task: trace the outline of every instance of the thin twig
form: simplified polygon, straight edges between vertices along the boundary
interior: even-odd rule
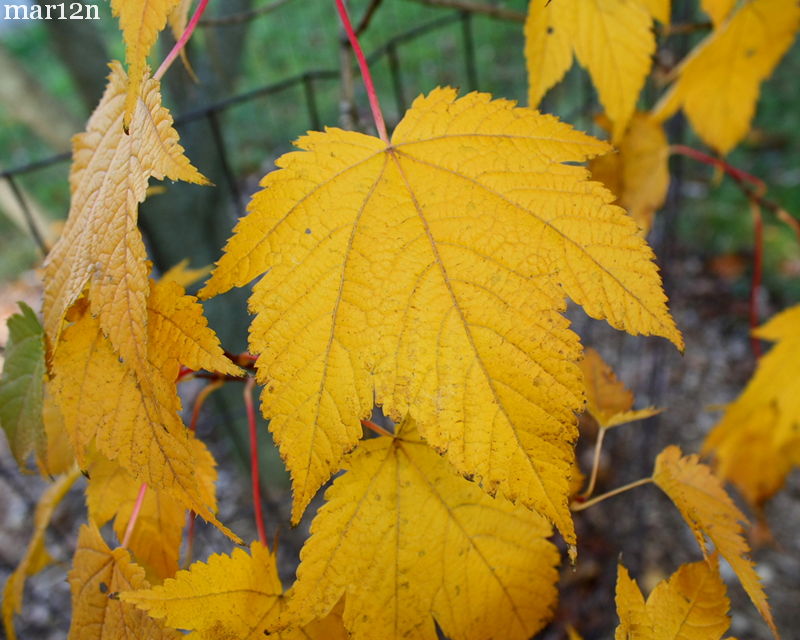
[[[482,14],[492,18],[517,22],[524,23],[526,19],[526,13],[517,11],[503,7],[466,0],[414,0],[417,2],[428,5],[456,9],[473,13]]]
[[[713,28],[713,24],[709,21],[704,22],[686,23],[676,23],[669,25],[661,25],[659,24],[658,29],[661,35],[665,37],[676,35],[690,34],[700,31],[709,31]]]
[[[394,434],[393,434],[384,428],[371,421],[367,420],[361,420],[362,426],[371,430],[379,435],[394,438]]]
[[[587,488],[580,495],[581,498],[585,500],[591,496],[594,490],[598,473],[601,452],[605,434],[607,430],[601,427],[597,436],[593,458],[593,463],[589,481]]]
[[[383,0],[371,0],[370,4],[367,8],[358,25],[355,29],[356,36],[360,36],[367,30],[372,19]]]
[[[135,526],[137,520],[141,510],[148,486],[147,483],[142,483],[127,526],[121,545],[123,548],[127,548],[130,542]]]
[[[244,23],[265,15],[275,10],[288,3],[291,0],[275,0],[275,1],[262,7],[234,14],[204,19],[199,22],[198,26],[203,27],[230,26]]]
[[[182,50],[190,38],[207,6],[209,0],[200,0],[198,6],[181,36],[166,57],[152,78],[157,80],[161,79],[172,63]]]
[[[584,502],[578,501],[573,502],[570,506],[572,511],[581,511],[607,499],[628,491],[632,489],[653,482],[652,477],[647,477],[630,483],[608,492],[597,496],[590,500]]]
[[[251,475],[254,513],[258,532],[259,540],[264,546],[267,546],[267,539],[264,522],[261,500],[259,469],[260,463],[258,451],[258,440],[256,416],[254,406],[252,394],[255,384],[255,377],[249,376],[243,391],[243,396],[246,408],[249,428],[251,452]]]

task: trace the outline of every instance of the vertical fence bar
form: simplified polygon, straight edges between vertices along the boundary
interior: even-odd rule
[[[47,255],[49,249],[46,242],[42,236],[31,211],[22,193],[12,175],[6,174],[5,178],[13,194],[19,205],[29,231],[36,244],[43,255]]]
[[[473,91],[478,89],[478,80],[474,41],[472,25],[472,14],[468,11],[462,11],[460,15],[461,17],[462,36],[467,82],[467,90]]]
[[[321,130],[321,123],[316,98],[316,94],[312,75],[309,73],[305,73],[302,77],[304,94],[310,123],[311,129],[316,130]]]
[[[398,119],[401,119],[406,109],[406,104],[401,75],[399,60],[395,43],[391,41],[386,49],[386,51],[397,112]]]
[[[222,171],[236,209],[237,215],[242,215],[245,209],[241,194],[229,163],[222,133],[217,115],[215,111],[209,110],[206,116],[211,130],[215,146],[221,163]]]

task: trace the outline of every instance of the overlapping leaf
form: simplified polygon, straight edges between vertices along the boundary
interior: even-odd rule
[[[17,640],[13,622],[14,614],[21,612],[25,581],[27,577],[34,574],[52,562],[50,557],[45,547],[45,532],[50,523],[54,510],[64,497],[80,474],[78,468],[73,468],[70,472],[62,476],[46,489],[40,498],[35,510],[33,519],[34,529],[30,542],[20,563],[5,583],[3,594],[2,614],[7,640]]]
[[[146,375],[140,375],[141,366],[134,368],[119,359],[102,331],[100,323],[87,312],[73,322],[65,331],[53,362],[53,388],[79,462],[86,466],[90,445],[94,444],[100,452],[129,471],[136,480],[173,496],[185,506],[219,525],[213,515],[215,499],[200,471],[205,467],[206,450],[198,459],[194,437],[184,426],[179,417],[180,403],[174,383],[181,365],[235,375],[241,371],[225,357],[216,337],[207,326],[200,306],[194,297],[183,295],[183,290],[176,282],[164,281],[150,286],[147,330],[148,358]]]
[[[709,548],[704,536],[709,538],[720,555],[726,559],[737,575],[747,593],[776,636],[778,636],[760,579],[747,555],[749,548],[743,535],[741,523],[748,521],[725,491],[719,480],[706,465],[699,463],[696,455],[681,457],[681,450],[675,446],[669,446],[660,453],[656,460],[653,480],[669,497],[677,507],[694,534],[704,554],[708,556]]]
[[[121,600],[134,604],[156,619],[162,619],[166,625],[179,629],[197,631],[202,640],[219,640],[226,638],[241,640],[263,640],[266,628],[274,622],[286,606],[282,585],[279,579],[274,555],[258,542],[252,542],[249,556],[243,549],[235,549],[231,556],[213,554],[206,563],[198,562],[161,585],[148,590],[130,591],[120,594]],[[318,639],[323,640],[343,640],[347,637],[340,616],[333,615],[310,627],[286,631],[269,636],[282,640]]]
[[[667,580],[661,581],[653,590],[645,602],[635,581],[630,578],[625,567],[619,564],[616,596],[617,612],[621,622],[616,631],[616,640],[719,640],[729,627],[730,620],[727,614],[730,604],[726,594],[726,587],[719,574],[716,559],[712,558],[706,561],[683,565]]]
[[[669,186],[669,145],[662,126],[654,121],[648,114],[636,113],[632,118],[627,130],[618,144],[618,152],[604,155],[591,161],[590,168],[593,178],[602,182],[617,196],[617,202],[631,214],[640,226],[644,235],[650,230],[655,212],[663,205]]]
[[[176,631],[164,627],[133,606],[117,598],[118,592],[134,589],[143,589],[149,587],[144,575],[144,570],[133,563],[127,550],[122,548],[109,549],[95,525],[83,525],[81,529],[72,569],[68,574],[72,595],[72,619],[68,640],[119,640],[123,638],[134,638],[152,640],[180,640],[183,636]]]
[[[703,11],[709,15],[716,26],[722,23],[736,5],[738,0],[701,0],[700,4]]]
[[[149,78],[144,81],[137,99],[130,134],[126,135],[122,127],[127,79],[119,63],[114,62],[104,96],[87,124],[87,130],[73,139],[73,163],[70,176],[71,206],[64,232],[47,258],[45,272],[44,326],[52,349],[57,349],[63,319],[70,306],[89,288],[90,307],[118,355],[132,366],[143,366],[146,361],[148,270],[145,249],[137,225],[138,205],[144,198],[150,177],[205,183],[204,179],[184,156],[169,113],[161,104],[158,82]]]
[[[124,106],[124,121],[126,128],[134,129],[139,125],[134,120],[134,113],[146,65],[147,55],[154,44],[160,31],[164,29],[168,18],[181,0],[111,0],[111,5],[114,16],[118,16],[126,49],[126,59],[128,66],[129,84],[126,88]]]
[[[43,405],[45,364],[43,330],[33,309],[20,302],[21,313],[12,315],[8,321],[9,338],[5,348],[5,359],[0,380],[0,425],[6,434],[10,449],[19,465],[23,466],[28,455],[34,450],[39,458],[46,457],[46,435],[42,415]]]
[[[800,7],[795,0],[750,0],[735,12],[730,19],[722,22],[683,62],[676,82],[654,111],[654,117],[662,121],[682,107],[698,135],[708,144],[721,153],[728,153],[747,133],[754,113],[761,83],[768,77],[793,42],[800,23]],[[723,10],[723,3],[717,3],[712,11]]]
[[[210,297],[266,273],[254,290],[249,306],[257,314],[250,332],[251,351],[258,354],[258,380],[265,385],[261,406],[293,477],[295,494],[294,520],[362,434],[359,419],[368,417],[376,400],[397,421],[409,413],[428,442],[444,452],[462,473],[474,475],[488,490],[525,503],[550,517],[570,542],[575,540],[567,500],[575,428],[573,412],[582,406],[582,390],[576,365],[581,348],[562,315],[565,292],[591,315],[631,332],[664,335],[680,345],[682,340],[669,316],[650,248],[638,237],[635,222],[620,209],[608,204],[611,194],[587,179],[586,169],[568,164],[604,152],[608,146],[549,117],[479,93],[456,99],[454,90],[439,89],[416,101],[395,131],[390,145],[358,133],[331,130],[306,136],[297,143],[303,150],[280,158],[280,170],[267,176],[202,294]]]
[[[779,314],[753,333],[758,337],[776,342],[770,352],[759,361],[757,370],[740,397],[726,408],[724,416],[708,436],[703,446],[703,452],[712,452],[716,458],[718,474],[735,484],[753,505],[759,505],[782,487],[786,476],[793,466],[800,463],[800,356],[800,304]]]
[[[383,437],[363,442],[348,459],[347,473],[336,479],[326,495],[327,501],[312,523],[310,539],[305,543],[288,611],[282,618],[282,624],[295,626],[323,616],[345,595],[344,623],[353,638],[380,638],[388,640],[410,637],[434,640],[437,636],[434,618],[447,636],[456,640],[496,637],[508,640],[527,640],[550,619],[556,595],[558,551],[546,538],[552,531],[545,519],[501,498],[491,498],[470,482],[458,476],[448,463],[423,443],[407,423],[401,427],[396,438]]]
[[[525,28],[526,43],[525,48],[529,81],[529,105],[536,106],[547,91],[562,78],[571,65],[573,50],[580,63],[587,69],[598,92],[600,100],[613,124],[613,139],[618,140],[622,135],[634,111],[637,99],[651,66],[651,57],[655,50],[655,40],[652,30],[652,19],[648,9],[655,11],[661,20],[665,15],[663,4],[633,0],[531,0]]]

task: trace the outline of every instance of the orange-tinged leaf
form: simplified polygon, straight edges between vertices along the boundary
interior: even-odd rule
[[[704,12],[710,16],[715,25],[719,25],[730,14],[732,10],[737,4],[737,0],[701,0],[700,5]]]
[[[168,17],[182,0],[111,0],[112,14],[119,18],[126,49],[126,59],[130,81],[125,94],[124,109],[124,121],[126,128],[133,130],[137,126],[134,113],[148,54],[155,43],[159,32],[165,28]]]
[[[526,56],[530,81],[529,105],[536,106],[545,92],[562,77],[568,68],[571,57],[566,50],[569,42],[579,62],[587,69],[598,92],[600,100],[613,124],[613,140],[619,140],[633,114],[638,97],[651,66],[651,57],[655,51],[655,39],[651,28],[652,19],[647,5],[639,0],[559,0],[555,2],[532,0],[526,25]]]
[[[633,411],[634,396],[616,376],[610,366],[606,363],[595,349],[590,348],[585,350],[584,357],[580,364],[584,379],[587,403],[586,409],[595,419],[600,427],[605,429],[656,415],[661,410],[652,408]]]
[[[73,138],[73,163],[70,176],[71,205],[68,219],[61,237],[48,256],[45,268],[44,326],[52,350],[57,350],[63,319],[68,309],[84,292],[88,284],[91,308],[118,355],[128,362],[140,364],[146,362],[148,271],[145,249],[137,226],[138,204],[144,200],[149,178],[181,180],[200,183],[206,182],[184,155],[169,113],[161,104],[158,82],[149,78],[143,82],[134,114],[130,134],[125,135],[121,124],[125,97],[126,77],[120,65],[114,61],[104,96],[87,124],[86,132]]]
[[[85,466],[92,443],[108,458],[116,461],[131,473],[138,482],[147,482],[150,487],[166,492],[203,517],[221,527],[213,515],[216,498],[201,473],[206,466],[206,452],[193,443],[194,437],[184,426],[179,417],[180,403],[174,383],[182,363],[195,369],[206,368],[236,375],[240,370],[225,357],[215,335],[207,326],[195,297],[182,295],[183,289],[173,281],[153,284],[148,302],[148,358],[146,375],[120,361],[101,329],[99,322],[88,313],[76,319],[64,332],[61,345],[53,360],[53,388],[79,462]]]
[[[660,453],[656,460],[653,480],[672,500],[693,532],[704,554],[708,556],[709,548],[704,537],[709,538],[718,552],[728,561],[756,607],[777,637],[777,633],[762,585],[751,561],[747,556],[749,548],[743,535],[741,523],[748,521],[735,505],[722,486],[720,481],[705,464],[699,463],[696,455],[681,457],[681,450],[675,446],[669,446]]]
[[[550,619],[556,596],[558,550],[546,539],[552,531],[545,519],[502,498],[490,498],[474,484],[458,476],[448,463],[423,442],[407,422],[400,428],[396,438],[384,437],[363,441],[348,459],[347,473],[337,478],[326,494],[327,501],[311,524],[311,536],[304,546],[289,607],[279,624],[295,626],[324,615],[345,595],[344,623],[353,638],[414,638],[435,640],[434,618],[446,636],[458,640],[493,637],[509,640],[527,640]]]
[[[267,175],[202,294],[210,297],[266,273],[256,285],[249,306],[257,314],[250,331],[251,352],[258,353],[258,380],[265,385],[261,406],[292,475],[295,494],[294,521],[361,435],[360,419],[368,417],[375,401],[398,421],[410,413],[427,441],[447,455],[462,473],[475,475],[486,489],[525,503],[552,519],[570,543],[575,539],[567,499],[576,430],[573,412],[582,407],[582,390],[576,365],[581,348],[562,315],[565,292],[594,316],[633,333],[655,333],[682,342],[667,309],[651,250],[637,234],[636,223],[619,208],[609,205],[610,193],[588,180],[585,168],[566,165],[606,151],[606,145],[548,116],[475,92],[458,100],[453,89],[438,89],[418,99],[395,130],[391,145],[361,134],[333,129],[301,138],[301,149],[278,160],[280,170]]]
[[[249,556],[243,549],[235,549],[231,555],[213,554],[206,563],[198,562],[157,586],[147,590],[130,591],[120,594],[121,600],[134,604],[154,618],[163,620],[166,625],[179,629],[197,631],[204,640],[220,639],[263,640],[266,627],[274,622],[286,606],[282,585],[279,579],[274,555],[259,542],[252,542]],[[311,629],[288,631],[272,636],[282,640],[298,640],[315,637],[330,639],[345,637],[341,617],[332,617],[316,624],[317,630]]]
[[[717,463],[716,469],[719,475],[735,484],[752,504],[759,505],[781,488],[790,469],[800,462],[800,384],[800,304],[777,315],[754,332],[756,336],[776,343],[768,353],[760,359],[755,373],[740,397],[726,408],[724,416],[708,436],[703,446],[703,452],[713,452]]]
[[[632,118],[628,128],[618,145],[618,154],[610,153],[595,159],[590,164],[590,169],[594,178],[604,183],[618,198],[618,203],[632,215],[646,236],[652,225],[654,213],[663,205],[669,186],[669,145],[662,126],[646,114],[636,113]]]
[[[682,63],[677,81],[654,109],[654,118],[664,120],[682,107],[700,138],[721,153],[726,154],[746,135],[753,117],[761,83],[768,77],[793,42],[800,22],[800,7],[795,0],[753,0],[746,3],[728,20],[719,25]]]
[[[623,565],[619,563],[615,599],[617,612],[620,622],[615,632],[615,640],[654,640],[653,625],[646,608],[645,600],[635,580],[631,578],[627,570]]]
[[[2,609],[3,621],[8,640],[17,640],[13,622],[14,613],[21,613],[25,581],[27,577],[34,574],[46,566],[52,561],[45,547],[45,533],[52,517],[53,512],[80,475],[79,470],[75,466],[70,472],[62,476],[46,489],[40,498],[34,513],[34,531],[25,553],[19,564],[4,585]]]
[[[147,488],[128,546],[137,561],[153,578],[150,582],[158,582],[176,574],[183,531],[186,521],[186,510],[183,503],[171,496],[168,492],[154,488]],[[86,492],[86,500],[90,518],[99,528],[114,517],[114,529],[119,539],[123,539],[142,483],[124,468],[97,453],[89,469],[89,480]],[[193,438],[190,442],[195,462],[197,482],[203,485],[202,494],[214,496],[216,475],[214,459],[200,440]],[[213,512],[217,507],[214,501],[210,506]]]
[[[120,592],[135,589],[145,589],[149,587],[142,568],[133,563],[127,550],[122,548],[110,549],[102,538],[97,528],[92,525],[82,525],[72,568],[68,575],[72,594],[72,620],[68,640],[119,640],[123,638],[135,638],[145,640],[179,640],[184,636],[173,630],[167,629],[130,604],[122,601],[115,596]]]

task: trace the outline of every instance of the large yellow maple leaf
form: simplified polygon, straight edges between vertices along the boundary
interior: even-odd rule
[[[437,639],[434,618],[447,637],[460,640],[494,637],[506,640],[527,640],[550,619],[556,596],[558,550],[546,539],[553,531],[545,519],[502,498],[491,498],[470,482],[458,476],[449,464],[422,442],[412,425],[404,422],[396,436],[363,441],[348,459],[346,474],[336,479],[326,494],[327,501],[311,524],[311,536],[304,546],[288,610],[278,624],[297,626],[325,615],[345,595],[344,623],[354,640],[374,638],[389,640],[404,638]]]
[[[151,640],[179,640],[184,637],[176,631],[167,628],[130,604],[121,601],[117,596],[119,592],[134,589],[144,589],[150,587],[144,576],[144,570],[132,562],[128,551],[123,548],[109,549],[95,525],[82,525],[72,567],[68,575],[72,594],[72,617],[68,640],[119,640],[123,638],[133,638]]]
[[[623,209],[608,204],[613,196],[598,184],[588,181],[586,168],[570,165],[607,150],[609,146],[533,110],[475,92],[457,100],[453,89],[439,89],[417,100],[393,133],[391,145],[366,135],[334,129],[306,136],[297,143],[304,151],[287,154],[277,161],[281,169],[266,176],[201,295],[212,296],[266,274],[255,286],[249,307],[257,314],[250,331],[251,350],[258,355],[258,380],[265,385],[261,406],[293,478],[295,522],[317,489],[339,468],[341,458],[362,435],[359,420],[368,417],[376,402],[397,421],[410,413],[424,438],[448,457],[462,473],[473,475],[489,491],[523,502],[551,518],[570,542],[575,540],[567,499],[576,432],[574,414],[583,404],[579,370],[580,343],[561,314],[567,294],[590,314],[628,332],[664,335],[680,346],[682,340],[669,314],[652,253]]]
[[[663,18],[665,13],[663,6],[636,0],[531,0],[525,28],[525,51],[529,82],[529,106],[536,107],[546,92],[562,78],[571,65],[573,50],[580,63],[588,70],[605,110],[613,124],[613,139],[617,141],[622,135],[634,111],[637,99],[650,69],[655,46],[650,9]]]
[[[726,593],[726,587],[719,574],[716,558],[711,559],[683,565],[668,579],[658,583],[645,602],[636,582],[632,580],[624,566],[619,565],[616,593],[617,610],[620,622],[615,635],[616,640],[719,640],[731,624],[727,614],[730,603]]]
[[[759,362],[756,372],[739,398],[728,406],[723,417],[708,436],[702,450],[715,456],[718,474],[738,487],[751,504],[759,506],[781,488],[789,471],[800,462],[800,304],[777,315],[753,333],[756,337],[776,342],[771,350]]]
[[[746,134],[755,111],[761,83],[768,77],[793,42],[800,23],[800,7],[795,0],[752,0],[745,3],[727,20],[721,22],[703,42],[699,44],[680,66],[677,80],[653,111],[653,117],[661,122],[682,107],[700,138],[721,153],[726,155]],[[711,11],[723,11],[723,3],[716,3]]]
[[[748,520],[733,502],[709,467],[699,462],[696,455],[682,456],[678,446],[669,446],[660,453],[656,460],[653,480],[672,500],[691,529],[704,555],[708,556],[709,550],[705,537],[709,538],[717,552],[728,561],[750,598],[777,638],[778,635],[760,579],[747,555],[749,548],[742,532],[742,524]]]
[[[159,32],[163,30],[171,13],[182,0],[111,0],[113,15],[118,16],[125,44],[130,81],[125,94],[124,109],[124,123],[126,128],[135,129],[138,124],[133,119],[136,102],[146,64],[146,57],[155,43]]]
[[[243,549],[235,549],[231,555],[214,554],[205,562],[197,562],[160,585],[149,589],[123,592],[120,596],[122,600],[133,604],[170,627],[197,632],[191,636],[209,640],[264,640],[266,627],[271,625],[285,609],[287,601],[278,575],[275,555],[259,542],[252,542],[249,556]],[[325,619],[300,629],[290,630],[268,636],[277,640],[344,640],[348,637],[337,610]]]
[[[201,475],[207,450],[198,458],[198,447],[193,443],[194,437],[184,426],[179,416],[181,407],[175,384],[180,365],[235,375],[241,371],[226,358],[213,331],[207,327],[200,305],[193,296],[184,295],[182,287],[171,281],[151,283],[151,293],[148,299],[147,369],[144,375],[135,367],[120,361],[102,330],[100,323],[86,311],[64,331],[61,346],[54,356],[52,386],[79,463],[86,466],[92,444],[109,459],[115,460],[138,480],[172,495],[185,506],[221,527],[214,517],[215,496]]]
[[[68,309],[84,292],[88,284],[91,308],[118,355],[132,364],[146,363],[148,272],[145,248],[137,226],[138,204],[144,200],[149,179],[153,177],[200,183],[206,182],[184,155],[168,111],[162,106],[158,81],[145,79],[138,96],[130,134],[125,134],[121,126],[125,99],[126,76],[119,63],[113,61],[105,94],[88,122],[86,131],[73,139],[73,163],[70,176],[71,207],[64,231],[45,262],[44,325],[52,350],[57,349],[63,319]]]

